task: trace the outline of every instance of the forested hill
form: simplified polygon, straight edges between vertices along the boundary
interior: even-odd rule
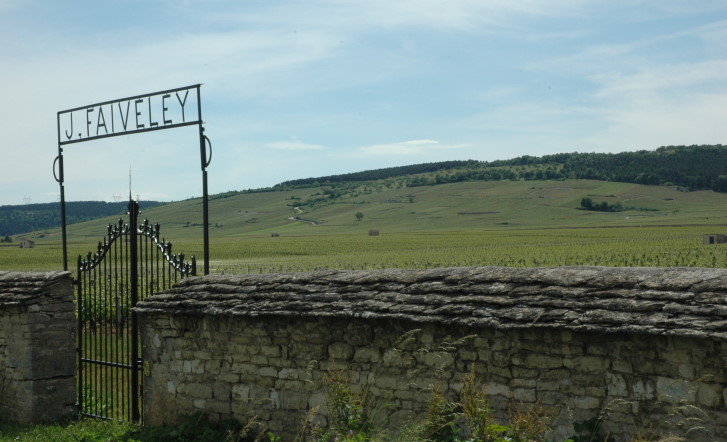
[[[285,181],[275,187],[301,186],[305,186],[328,183],[371,181],[388,178],[432,172],[436,172],[470,167],[475,168],[480,167],[484,163],[474,160],[468,160],[464,161],[450,161],[430,163],[426,163],[370,170],[359,172],[336,175],[314,178],[308,178]]]
[[[287,181],[274,187],[305,187],[313,185],[376,180],[410,176],[404,181],[410,186],[440,184],[450,182],[487,180],[593,179],[651,185],[674,185],[690,190],[712,189],[716,191],[727,192],[727,145],[694,145],[690,146],[669,146],[650,151],[645,150],[619,153],[563,153],[539,157],[524,156],[508,160],[488,162],[471,160],[465,161],[449,161],[379,169],[353,173]]]
[[[60,203],[54,203],[45,203],[21,205],[6,205],[0,206],[0,240],[6,236],[15,234],[61,227]],[[125,217],[128,202],[118,202],[83,201],[79,202],[66,202],[66,220],[67,224],[116,215]],[[142,201],[139,205],[143,208],[153,207],[164,203],[153,201]]]
[[[711,189],[720,192],[727,192],[727,146],[722,145],[663,146],[655,150],[617,153],[563,153],[539,157],[525,156],[512,159],[488,162],[469,160],[419,164],[320,177],[287,181],[270,188],[226,192],[210,196],[211,200],[231,197],[241,193],[264,192],[301,188],[324,186],[323,195],[317,201],[327,201],[341,193],[342,189],[380,180],[393,181],[385,184],[400,187],[426,186],[465,181],[534,180],[588,179],[651,185],[673,185],[686,191]],[[57,203],[15,206],[0,206],[0,240],[9,235],[47,229],[60,226],[60,209]],[[69,224],[86,220],[115,215],[124,216],[127,202],[112,203],[98,202],[67,202],[67,220]],[[161,204],[157,202],[141,202],[143,208]]]

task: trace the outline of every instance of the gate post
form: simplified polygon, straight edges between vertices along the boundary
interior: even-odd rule
[[[138,322],[137,315],[133,308],[139,301],[138,290],[139,286],[138,281],[138,225],[139,203],[130,197],[128,208],[129,212],[130,240],[130,278],[131,300],[131,358],[130,363],[131,367],[131,404],[132,422],[138,423],[140,419],[139,396],[139,353],[138,330]]]

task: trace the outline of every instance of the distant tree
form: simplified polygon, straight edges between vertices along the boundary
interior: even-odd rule
[[[720,175],[714,180],[712,188],[715,192],[727,192],[727,176],[725,175]]]
[[[360,212],[356,212],[355,216],[357,221],[359,222],[363,219],[364,215],[363,213],[359,211]]]
[[[8,235],[6,235],[0,242],[6,243],[10,243],[12,242],[12,238]]]

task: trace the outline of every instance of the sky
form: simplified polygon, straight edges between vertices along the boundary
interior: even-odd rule
[[[200,83],[202,119],[212,147],[208,175],[210,194],[271,186],[287,180],[438,161],[475,159],[486,161],[569,152],[618,152],[654,149],[665,145],[727,144],[727,1],[546,0],[238,0],[110,1],[0,0],[0,206],[59,201],[60,193],[54,161],[58,153],[58,111]],[[202,195],[198,128],[190,126],[63,145],[65,199],[117,201],[133,196],[146,200],[174,201]]]

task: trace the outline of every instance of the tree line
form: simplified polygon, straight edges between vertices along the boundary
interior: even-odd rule
[[[278,190],[294,187],[312,187],[329,184],[371,181],[394,178],[402,178],[409,187],[467,181],[587,179],[651,185],[672,185],[688,190],[701,190],[710,189],[720,192],[727,192],[727,145],[693,145],[689,146],[665,146],[651,151],[645,150],[617,153],[562,153],[538,157],[526,155],[512,159],[487,162],[474,160],[437,162],[371,170],[361,172],[285,181],[268,190]]]
[[[0,206],[0,236],[4,237],[17,234],[60,227],[61,223],[60,203],[38,203],[22,205],[6,205]],[[79,201],[75,202],[66,202],[66,224],[71,224],[88,220],[117,215],[125,217],[128,202]],[[145,208],[153,207],[164,203],[153,201],[139,202]]]
[[[667,146],[650,151],[645,150],[617,153],[561,153],[538,157],[526,155],[511,159],[487,162],[472,160],[426,163],[370,170],[360,172],[285,181],[270,188],[233,191],[212,195],[210,199],[226,198],[242,193],[278,191],[299,187],[324,187],[324,193],[310,203],[323,204],[340,196],[344,187],[355,187],[359,183],[386,180],[401,187],[411,187],[471,181],[588,179],[651,185],[673,185],[686,191],[711,189],[718,192],[727,192],[727,146],[719,145]],[[0,236],[10,235],[60,226],[60,209],[57,203],[16,206],[0,206]],[[114,215],[124,215],[127,202],[111,203],[86,201],[67,203],[67,223],[72,223]],[[153,207],[161,202],[143,202],[145,207]]]

